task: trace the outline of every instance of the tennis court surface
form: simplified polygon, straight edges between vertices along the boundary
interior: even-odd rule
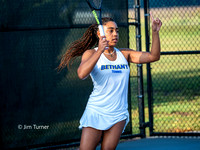
[[[200,137],[189,137],[185,138],[171,137],[166,137],[162,138],[158,137],[152,137],[150,138],[140,139],[132,140],[128,141],[120,142],[117,147],[116,150],[200,150]],[[98,146],[97,150],[100,150],[100,146]]]

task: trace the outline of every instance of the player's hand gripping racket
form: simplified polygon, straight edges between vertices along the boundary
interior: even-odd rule
[[[101,8],[102,0],[86,0],[88,4],[91,9],[94,16],[98,25],[98,26],[100,33],[101,36],[105,36],[105,34],[103,28],[101,17]],[[97,15],[96,11],[99,11],[99,18]]]

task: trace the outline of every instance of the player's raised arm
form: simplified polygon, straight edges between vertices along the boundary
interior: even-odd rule
[[[154,61],[159,60],[160,58],[160,49],[161,51],[160,43],[159,32],[162,25],[162,23],[160,19],[159,18],[155,18],[157,19],[155,20],[152,14],[152,12],[150,12],[150,15],[152,23],[152,40],[151,55],[151,60]]]
[[[121,50],[122,52],[129,62],[136,63],[148,63],[156,61],[160,59],[160,49],[161,51],[160,43],[159,32],[162,25],[162,23],[160,19],[158,18],[155,20],[151,12],[150,11],[150,15],[152,24],[152,43],[151,52],[142,52],[136,51],[129,49],[123,49]]]

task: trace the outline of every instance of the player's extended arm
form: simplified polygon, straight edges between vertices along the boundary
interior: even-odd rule
[[[150,15],[152,23],[152,43],[151,52],[140,52],[129,49],[125,49],[125,51],[122,50],[122,52],[126,55],[128,55],[128,61],[134,63],[147,63],[156,61],[160,59],[160,43],[159,32],[162,25],[162,23],[160,19],[158,18],[155,20],[151,12],[150,11]]]

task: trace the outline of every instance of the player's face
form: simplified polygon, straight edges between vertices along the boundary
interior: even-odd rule
[[[118,27],[116,23],[112,21],[107,22],[104,26],[104,30],[107,42],[108,40],[109,42],[109,46],[116,46],[117,42],[118,44],[119,36],[119,31]]]

